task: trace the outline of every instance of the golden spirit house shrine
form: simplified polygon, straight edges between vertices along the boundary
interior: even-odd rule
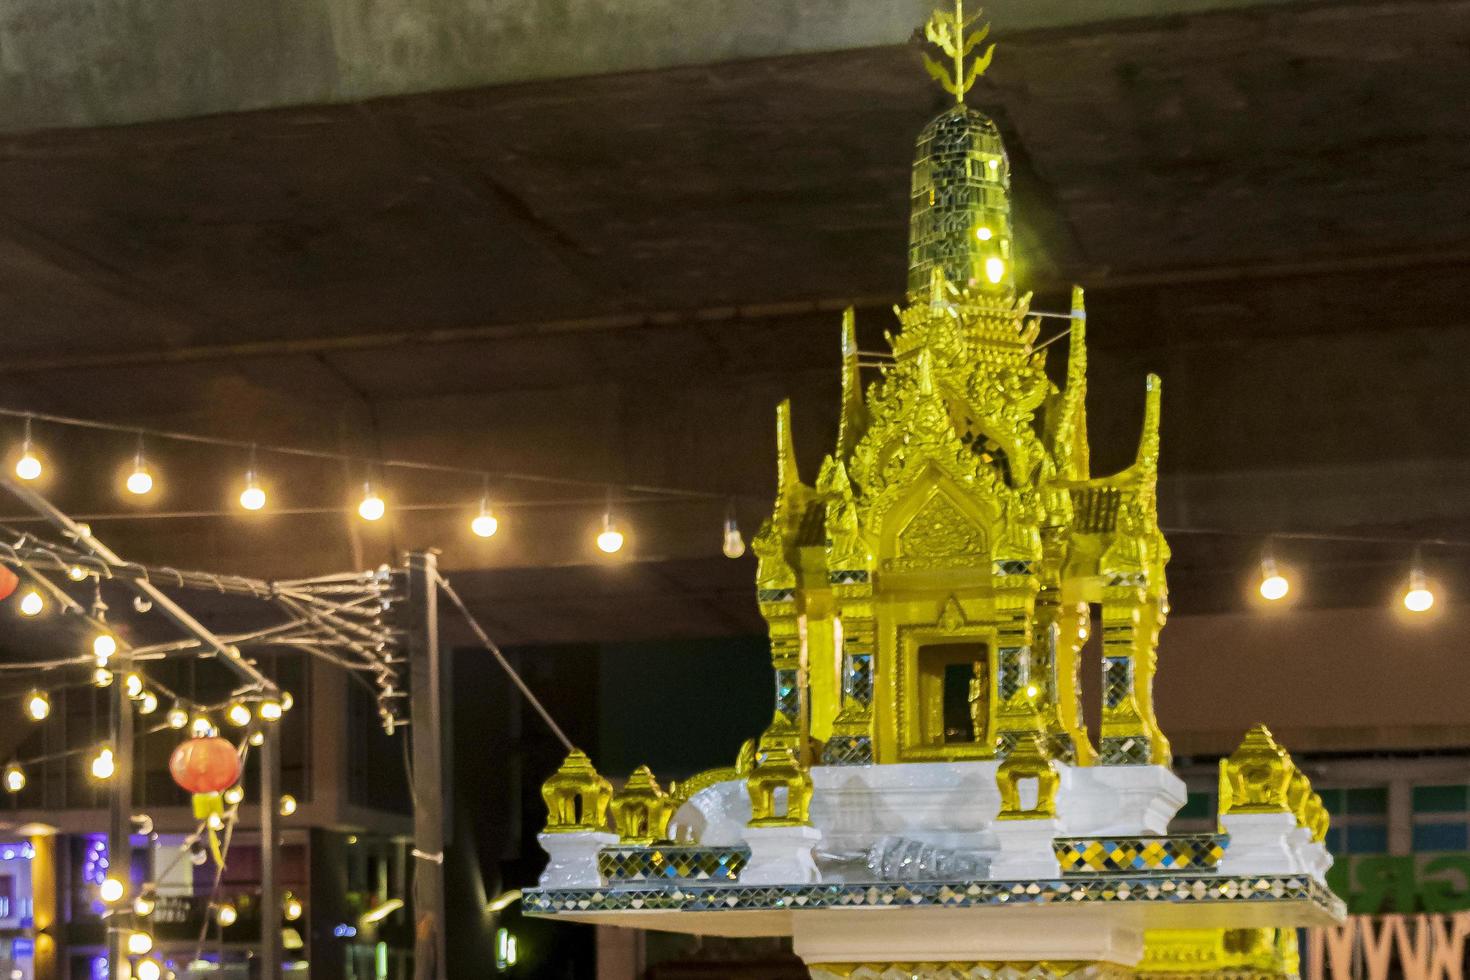
[[[775,713],[763,736],[743,748],[735,764],[665,788],[643,767],[616,794],[584,754],[574,752],[543,788],[550,816],[541,840],[551,859],[538,887],[525,895],[529,912],[575,921],[728,936],[788,935],[815,978],[1071,978],[1133,975],[1284,977],[1298,973],[1295,927],[1339,922],[1343,903],[1325,886],[1327,814],[1307,778],[1262,725],[1221,766],[1219,833],[1170,836],[1168,824],[1187,798],[1151,701],[1159,638],[1169,611],[1165,573],[1170,551],[1156,520],[1161,384],[1153,375],[1143,383],[1144,419],[1135,461],[1120,473],[1095,475],[1088,460],[1086,319],[1081,288],[1073,292],[1064,386],[1049,381],[1028,294],[1017,295],[1007,156],[994,122],[963,102],[993,52],[959,6],[930,18],[925,34],[943,56],[925,64],[957,101],[919,133],[913,170],[907,299],[877,381],[863,389],[852,312],[842,322],[842,404],[837,444],[809,485],[796,468],[787,403],[777,409],[778,498],[756,540],[757,598],[771,637]],[[1096,607],[1103,633],[1101,730],[1094,742],[1082,719],[1079,657]]]

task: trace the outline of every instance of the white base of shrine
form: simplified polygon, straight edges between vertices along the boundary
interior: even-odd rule
[[[1230,842],[1220,863],[1220,873],[1228,875],[1269,874],[1301,874],[1309,871],[1298,851],[1296,833],[1298,829],[1294,815],[1290,812],[1267,813],[1227,814],[1221,818],[1222,827],[1230,837]]]
[[[815,846],[822,838],[820,831],[808,826],[789,827],[747,827],[744,832],[746,841],[750,849],[750,858],[738,877],[741,885],[810,884],[821,880],[813,855]]]
[[[543,888],[574,888],[599,887],[605,884],[599,875],[597,858],[598,850],[618,843],[619,838],[615,833],[579,831],[564,833],[538,833],[538,842],[549,857],[548,863],[539,880],[539,886]]]
[[[1051,842],[1059,833],[1059,819],[1036,819],[996,821],[992,828],[1000,847],[990,861],[990,876],[997,879],[1051,879],[1061,876],[1061,870]]]

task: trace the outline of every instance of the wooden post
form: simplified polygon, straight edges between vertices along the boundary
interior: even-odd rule
[[[279,722],[273,725],[268,723],[261,728],[264,738],[259,748],[261,881],[260,886],[260,979],[265,980],[279,980],[281,973],[281,894],[279,886],[279,834],[277,819],[280,794]]]
[[[446,678],[439,652],[437,603],[438,593],[437,552],[412,552],[407,559],[407,650],[410,663],[411,722],[409,730],[412,744],[414,818],[414,846],[413,903],[415,918],[415,955],[414,980],[447,980],[446,961],[443,854],[451,805],[445,774],[448,768],[444,714]]]

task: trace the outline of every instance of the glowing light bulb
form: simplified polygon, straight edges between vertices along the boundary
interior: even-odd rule
[[[1005,273],[1005,264],[1000,258],[993,257],[986,259],[985,266],[985,270],[987,278],[992,284],[996,284],[1000,283]]]
[[[93,673],[93,681],[94,685],[100,688],[104,688],[110,686],[113,681],[113,673],[105,667],[98,666]]]
[[[1407,589],[1402,598],[1403,605],[1410,613],[1423,613],[1429,611],[1435,603],[1435,596],[1423,571],[1417,565],[1411,570]]]
[[[103,747],[91,761],[90,770],[93,777],[99,780],[108,780],[115,774],[116,766],[114,755],[111,747]]]
[[[125,678],[125,688],[128,696],[132,699],[137,699],[141,698],[144,688],[144,684],[141,675],[134,673],[128,673]]]
[[[127,949],[130,955],[143,956],[150,952],[153,946],[153,939],[147,932],[131,932],[127,938]]]
[[[249,511],[260,511],[265,505],[267,500],[265,490],[259,485],[255,471],[252,467],[246,474],[245,486],[239,497],[239,502],[242,508]]]
[[[82,567],[78,565],[72,565],[67,570],[68,577],[74,581],[83,581],[87,576],[87,571]]]
[[[24,593],[19,602],[19,610],[22,615],[29,617],[36,616],[44,610],[45,606],[44,600],[38,591],[31,589]]]
[[[140,452],[135,458],[133,469],[126,479],[126,489],[131,493],[138,496],[147,495],[153,488],[155,482]]]
[[[218,832],[224,829],[225,822],[222,816],[217,813],[210,813],[206,820],[206,824],[210,830]]]
[[[157,697],[152,691],[145,691],[139,700],[139,709],[140,714],[147,715],[152,713],[157,710],[159,702]]]
[[[44,691],[34,690],[27,696],[26,709],[28,717],[35,721],[42,721],[50,714],[51,708],[49,697]]]
[[[498,529],[498,520],[490,510],[487,500],[482,499],[479,512],[471,521],[471,530],[477,537],[488,538],[494,536]]]
[[[978,228],[976,234],[978,239],[982,241],[988,241],[993,237],[993,233],[990,228],[981,226],[983,227]]]
[[[184,708],[177,704],[174,704],[167,713],[166,720],[168,727],[172,729],[179,730],[187,726],[189,722],[189,714]]]
[[[135,914],[141,917],[146,917],[152,914],[156,906],[155,899],[150,895],[145,893],[139,895],[134,902],[134,910]]]
[[[288,817],[292,815],[297,811],[298,805],[294,797],[288,794],[280,796],[279,805],[279,812],[281,816]]]
[[[162,967],[155,959],[149,958],[137,963],[134,971],[137,980],[162,980]]]
[[[723,530],[722,551],[727,558],[734,559],[740,558],[745,552],[746,546],[734,517],[726,517]]]
[[[204,715],[199,715],[193,719],[191,729],[192,734],[196,738],[206,738],[213,737],[217,732],[216,727],[208,717]]]
[[[250,708],[242,702],[236,701],[229,706],[226,713],[226,718],[233,726],[242,727],[250,723],[252,716]]]
[[[278,721],[282,716],[284,711],[281,701],[271,698],[265,698],[258,704],[258,714],[261,719],[270,722]]]
[[[283,904],[284,917],[289,921],[294,921],[299,920],[303,912],[303,907],[301,902],[292,895],[289,892]]]
[[[1028,684],[1025,690],[1028,698],[1033,699],[1037,697],[1039,693],[1039,689],[1037,685],[1033,684]]]
[[[5,789],[11,793],[17,793],[24,789],[27,781],[24,771],[18,763],[11,763],[5,768],[4,779]]]
[[[294,696],[288,691],[282,691],[280,699],[280,704],[283,712],[290,711],[294,704]]]
[[[117,642],[111,634],[101,633],[93,640],[93,654],[100,663],[104,663],[117,652]]]
[[[616,527],[613,520],[611,510],[611,499],[609,499],[608,509],[604,512],[603,529],[596,538],[596,545],[603,553],[610,554],[618,552],[624,545],[624,535]]]
[[[379,520],[384,516],[386,508],[383,500],[373,489],[370,483],[365,483],[364,488],[364,495],[357,508],[359,516],[366,521],[373,522]]]
[[[253,746],[258,747],[264,744],[264,732],[257,730],[250,734],[248,740],[250,745]]]
[[[1261,580],[1259,586],[1259,592],[1263,599],[1273,602],[1283,599],[1290,592],[1290,584],[1288,580],[1280,571],[1273,558],[1265,558],[1261,564]]]
[[[224,903],[219,906],[216,911],[216,920],[221,927],[228,927],[234,924],[238,918],[238,913],[236,909],[232,904]]]
[[[125,891],[124,883],[119,878],[108,876],[99,886],[99,895],[103,901],[109,904],[115,903],[123,898]]]
[[[34,481],[42,475],[43,469],[41,462],[27,444],[15,465],[14,471],[19,478],[26,481]]]
[[[235,806],[243,802],[244,794],[243,788],[237,784],[224,791],[223,798],[227,805]]]

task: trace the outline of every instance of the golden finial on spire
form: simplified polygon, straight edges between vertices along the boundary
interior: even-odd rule
[[[990,44],[982,54],[972,59],[967,72],[965,61],[989,34],[989,23],[967,36],[965,30],[981,16],[980,10],[967,18],[964,13],[963,0],[955,0],[953,13],[935,9],[924,27],[925,37],[953,60],[952,70],[927,54],[923,55],[926,71],[948,92],[954,95],[957,102],[963,102],[965,95],[989,66],[995,47],[994,43]]]

